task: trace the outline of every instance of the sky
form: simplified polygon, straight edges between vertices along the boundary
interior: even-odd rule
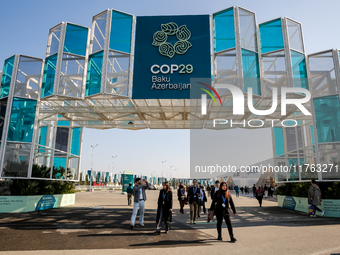
[[[282,1],[268,0],[241,0],[237,1],[217,0],[174,0],[170,1],[156,0],[98,0],[94,1],[86,0],[19,0],[3,1],[0,10],[1,37],[0,44],[0,70],[2,69],[4,60],[14,54],[22,54],[41,58],[45,57],[47,38],[49,29],[63,21],[91,27],[92,17],[106,9],[112,8],[133,14],[137,16],[164,15],[210,14],[232,6],[240,6],[255,12],[258,23],[284,16],[289,17],[302,23],[306,53],[308,54],[334,48],[340,48],[340,33],[335,33],[335,26],[340,23],[340,16],[337,12],[340,8],[340,1],[321,0],[286,0]],[[91,145],[99,144],[94,151],[93,164],[93,169],[99,171],[108,171],[121,172],[125,170],[132,171],[137,174],[160,176],[162,171],[162,161],[166,161],[163,165],[164,176],[188,177],[190,162],[190,130],[144,130],[134,131],[113,129],[109,130],[97,130],[85,129],[83,133],[81,170],[91,168]],[[263,129],[258,131],[237,129],[230,131],[230,142],[226,155],[230,160],[230,164],[238,166],[242,164],[252,164],[272,157],[271,129]],[[112,157],[118,155],[113,164]]]

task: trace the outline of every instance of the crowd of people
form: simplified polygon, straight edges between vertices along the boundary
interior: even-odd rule
[[[231,215],[236,215],[236,208],[229,188],[227,183],[216,181],[214,186],[209,186],[198,185],[197,180],[193,180],[193,185],[189,187],[180,182],[177,188],[177,198],[179,202],[180,210],[180,214],[184,214],[184,209],[185,205],[189,205],[190,211],[190,224],[196,224],[197,217],[201,217],[201,213],[206,214],[207,212],[205,204],[207,201],[207,193],[210,197],[212,202],[208,208],[208,222],[216,215],[216,225],[218,236],[218,240],[222,240],[222,231],[221,231],[223,220],[225,221],[228,228],[229,235],[232,242],[236,241],[233,232],[232,224],[230,219]],[[165,227],[165,233],[169,233],[170,225],[172,221],[173,196],[169,182],[164,182],[163,187],[159,193],[157,205],[156,227],[155,234],[160,234],[163,223]],[[137,177],[134,187],[130,184],[127,190],[128,205],[131,205],[132,197],[134,202],[131,220],[131,228],[134,228],[138,209],[140,214],[139,221],[141,227],[144,227],[144,218],[145,202],[147,198],[145,190],[148,188],[148,182]],[[322,216],[326,213],[317,207],[321,203],[321,193],[320,188],[316,185],[315,180],[312,180],[312,184],[308,194],[310,204],[315,207],[315,210],[320,211]],[[275,188],[269,185],[255,187],[255,183],[252,188],[253,196],[258,200],[260,208],[264,197],[273,196]],[[249,194],[249,186],[242,187],[234,186],[236,197],[239,197],[239,191]]]

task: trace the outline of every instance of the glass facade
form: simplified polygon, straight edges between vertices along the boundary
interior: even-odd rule
[[[101,87],[102,70],[103,64],[103,51],[102,51],[89,55],[89,60],[88,67],[86,85],[86,90],[85,95],[88,96],[100,93]]]
[[[302,37],[301,25],[288,19],[287,20],[288,34],[289,44],[290,48],[301,52],[304,52]]]
[[[275,149],[275,156],[277,156],[281,155],[285,153],[284,146],[283,140],[284,142],[283,136],[283,132],[282,128],[278,127],[274,127],[273,129],[274,131]]]
[[[0,98],[2,98],[8,96],[9,93],[11,80],[13,72],[15,56],[13,56],[5,60],[2,76],[1,83],[0,94]]]
[[[70,153],[75,155],[80,156],[80,149],[81,133],[81,129],[79,126],[78,128],[74,128],[72,129],[71,140],[71,149]]]
[[[313,99],[314,104],[315,118],[316,122],[317,138],[319,143],[334,142],[340,142],[340,106],[339,95],[332,96],[327,96]]]
[[[112,19],[111,24],[110,39],[110,43],[109,45],[110,49],[128,53],[130,53],[131,45],[132,24],[133,20],[133,16],[128,14],[113,10],[112,11]]]
[[[254,52],[247,50],[243,49],[241,50],[242,54],[242,64],[243,70],[244,88],[244,92],[247,92],[249,87],[251,87],[254,95],[261,95],[261,87],[260,76],[259,67],[258,54]]]
[[[93,26],[93,40],[92,53],[95,53],[104,49],[105,37],[106,26],[107,12],[105,12],[105,14],[99,16],[95,18],[94,17]]]
[[[63,49],[64,53],[70,53],[78,55],[85,56],[86,55],[87,43],[88,32],[88,28],[80,26],[67,23],[66,30],[64,47]]]
[[[235,39],[234,18],[234,12],[233,8],[230,8],[217,13],[216,12],[213,16],[214,22],[214,51],[217,52],[235,47]]]
[[[55,54],[51,56],[46,58],[45,63],[43,77],[41,92],[41,98],[52,95],[53,94],[54,84],[56,72],[56,67],[58,54]]]
[[[51,29],[50,33],[51,39],[50,45],[51,45],[49,49],[49,53],[48,55],[50,56],[56,53],[58,53],[59,45],[61,38],[61,25],[59,25],[52,29]]]
[[[242,9],[239,9],[239,13],[240,31],[241,47],[245,49],[257,52],[256,30],[256,27],[255,14]]]
[[[0,140],[1,142],[3,131],[4,125],[6,112],[7,106],[7,102],[8,98],[2,98],[4,99],[0,99]]]
[[[285,47],[284,46],[281,23],[281,19],[277,19],[275,20],[263,23],[259,25],[261,44],[261,49],[262,53],[265,53],[277,50],[283,49]]]
[[[3,165],[3,169],[2,176],[5,177],[27,177],[28,173],[28,169],[30,158],[31,144],[27,143],[23,143],[7,142],[6,145]]]
[[[31,143],[34,129],[35,117],[37,101],[28,99],[18,98],[13,98],[12,110],[11,111],[9,127],[8,132],[7,141],[26,142]]]

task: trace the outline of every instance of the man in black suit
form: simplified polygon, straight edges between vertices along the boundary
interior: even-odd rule
[[[190,206],[190,224],[196,224],[196,218],[198,214],[198,202],[199,198],[201,195],[200,189],[198,186],[197,181],[195,178],[193,181],[193,186],[190,187],[188,193],[188,199]]]
[[[214,197],[214,196],[219,189],[220,187],[220,183],[218,180],[214,183],[216,184],[215,187],[212,188],[211,193],[211,198],[213,201]]]

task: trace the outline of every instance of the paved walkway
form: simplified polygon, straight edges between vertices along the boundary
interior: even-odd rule
[[[232,218],[235,236],[238,241],[230,244],[226,226],[224,224],[223,233],[224,241],[220,242],[216,240],[217,235],[215,222],[210,223],[206,222],[207,215],[202,214],[196,225],[189,225],[189,207],[187,206],[184,215],[178,213],[179,209],[178,202],[174,202],[174,221],[172,229],[169,234],[154,235],[156,210],[156,201],[159,191],[148,191],[147,195],[145,228],[137,227],[132,231],[129,226],[132,207],[126,206],[126,197],[119,192],[105,191],[97,191],[92,193],[82,192],[76,194],[76,204],[70,207],[37,212],[14,214],[0,214],[0,250],[0,254],[107,254],[132,254],[137,252],[141,254],[155,254],[166,253],[191,254],[195,253],[204,254],[228,252],[232,254],[244,254],[251,253],[255,254],[273,252],[277,254],[333,254],[340,253],[340,218],[309,218],[307,214],[276,207],[276,202],[264,200],[263,207],[259,207],[256,199],[250,197],[242,196],[234,199],[237,209],[237,215]]]

